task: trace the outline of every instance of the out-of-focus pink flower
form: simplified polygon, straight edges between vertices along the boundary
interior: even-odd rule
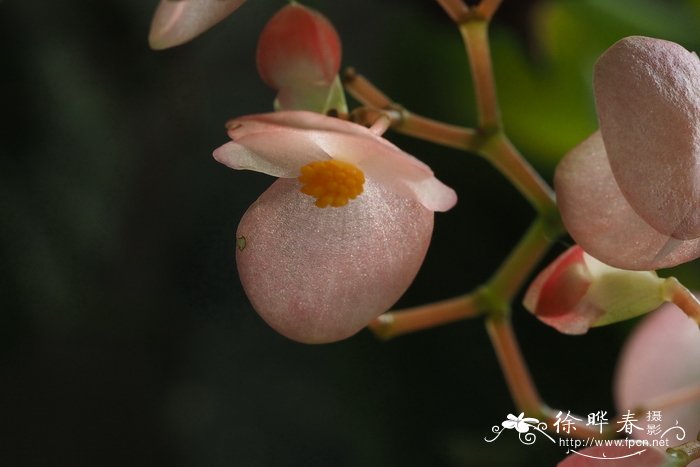
[[[676,431],[669,432],[668,438],[678,444],[692,440],[700,433],[700,352],[700,332],[696,322],[689,318],[675,305],[667,304],[648,316],[635,329],[623,349],[615,373],[614,390],[617,409],[622,412],[640,407],[650,411],[658,410],[661,420],[650,422],[661,426],[662,431],[677,424],[685,430],[686,438],[682,441],[676,441],[675,437]],[[635,430],[633,437],[643,439],[658,439],[658,435],[653,435],[644,430]],[[656,408],[653,401],[668,404],[674,400],[678,403]],[[700,460],[691,464],[700,466]],[[661,402],[666,397],[667,402]]]
[[[446,211],[456,203],[456,193],[435,178],[427,166],[362,126],[311,112],[289,111],[238,118],[227,124],[232,141],[214,151],[214,159],[232,168],[258,171],[280,178],[251,205],[239,224],[237,261],[240,278],[252,305],[265,321],[283,335],[302,342],[317,343],[336,341],[354,334],[395,303],[411,283],[423,260],[431,237],[434,211]]]
[[[594,83],[600,130],[571,151],[557,168],[554,184],[563,221],[572,236],[586,251],[607,264],[626,269],[649,270],[673,266],[697,258],[700,254],[700,177],[697,170],[700,165],[700,61],[697,56],[673,42],[636,36],[622,39],[605,52],[595,65]]]
[[[624,446],[601,446],[589,447],[570,454],[561,462],[556,467],[666,467],[669,465],[667,456],[661,450],[652,448],[629,447]]]
[[[628,319],[656,309],[665,301],[664,280],[658,277],[655,272],[631,271],[611,267],[599,261],[583,251],[581,247],[577,245],[567,250],[538,275],[528,289],[524,299],[524,306],[540,320],[565,334],[583,334],[591,327],[604,325]]]
[[[149,35],[149,43],[152,49],[164,49],[179,45],[189,41],[204,32],[236,10],[245,0],[161,0],[154,14]]]
[[[323,113],[326,109],[326,102],[337,77],[341,60],[341,43],[338,35],[332,24],[320,13],[298,4],[294,3],[284,7],[271,18],[263,30],[259,38],[256,56],[258,70],[261,77],[267,84],[278,91],[277,101],[280,108],[286,110],[315,110]]]

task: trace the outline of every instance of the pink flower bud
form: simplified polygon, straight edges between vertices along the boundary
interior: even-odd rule
[[[573,246],[561,255],[538,275],[528,289],[524,299],[524,306],[540,320],[565,334],[583,334],[591,327],[604,325],[628,319],[653,310],[662,304],[665,298],[664,281],[653,272],[632,271],[622,270],[608,266],[584,252],[580,246]]]
[[[700,254],[700,180],[697,172],[700,162],[700,63],[696,55],[671,42],[643,37],[629,37],[618,42],[602,55],[596,65],[594,80],[597,106],[601,129],[567,154],[558,167],[555,177],[557,200],[564,224],[574,240],[592,255],[610,265],[626,269],[649,270],[673,266],[697,258]]]
[[[189,41],[204,32],[236,10],[245,0],[161,0],[152,20],[149,36],[149,45],[155,50],[164,49],[179,45]]]
[[[337,33],[333,26],[322,14],[293,2],[276,13],[267,24],[260,35],[256,57],[258,70],[261,77],[268,85],[279,91],[278,100],[282,108],[287,110],[304,109],[312,109],[325,100],[340,68],[341,54],[341,44]]]

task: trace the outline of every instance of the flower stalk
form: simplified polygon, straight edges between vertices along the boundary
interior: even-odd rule
[[[416,331],[439,326],[465,319],[472,318],[482,315],[485,311],[482,289],[478,289],[472,293],[425,305],[384,313],[369,324],[368,327],[379,339],[386,340]]]

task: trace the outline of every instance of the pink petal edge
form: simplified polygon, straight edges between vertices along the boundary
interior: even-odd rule
[[[154,14],[149,34],[149,46],[155,50],[161,50],[183,44],[204,32],[222,20],[238,8],[246,0],[161,0]]]

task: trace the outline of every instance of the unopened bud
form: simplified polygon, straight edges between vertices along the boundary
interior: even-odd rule
[[[583,334],[591,327],[600,326],[632,318],[656,309],[665,301],[664,279],[660,278],[652,271],[631,271],[614,268],[599,261],[586,253],[578,246],[574,246],[561,255],[537,276],[529,288],[524,299],[524,306],[542,321],[565,334]]]
[[[266,25],[259,38],[256,57],[258,71],[262,79],[270,86],[278,91],[278,106],[285,110],[311,110],[325,113],[328,99],[335,93],[332,92],[340,66],[341,54],[341,45],[339,37],[333,26],[322,14],[293,2],[276,13]]]

